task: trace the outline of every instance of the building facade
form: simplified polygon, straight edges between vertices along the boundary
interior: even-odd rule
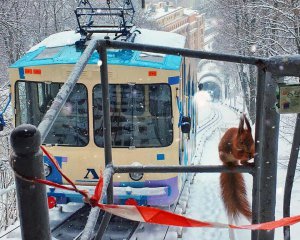
[[[204,15],[197,12],[197,11],[182,7],[176,7],[170,2],[159,2],[152,4],[148,5],[148,9],[151,13],[151,17],[153,18],[163,31],[167,31],[177,33],[183,35],[187,38],[187,48],[195,50],[200,50],[204,48]]]
[[[171,2],[155,2],[157,3],[152,3],[147,6],[147,10],[152,19],[157,23],[161,30],[170,32],[177,33],[186,37],[186,48],[194,50],[204,50],[204,29],[205,31],[204,15],[199,13],[195,10],[194,10],[176,5],[176,6]],[[197,69],[199,61],[198,59],[185,58],[186,66],[190,66],[186,71],[188,78],[193,79],[197,79]]]

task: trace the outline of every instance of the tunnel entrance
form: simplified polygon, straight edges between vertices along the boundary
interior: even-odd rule
[[[205,81],[207,82],[203,82],[199,83],[199,90],[203,91],[207,91],[210,94],[212,101],[219,101],[221,96],[221,91],[220,87],[217,83],[210,81]]]

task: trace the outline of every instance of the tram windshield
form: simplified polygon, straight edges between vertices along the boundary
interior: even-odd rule
[[[87,93],[86,87],[82,84],[76,84],[73,90],[47,136],[44,142],[46,144],[74,146],[86,146],[89,140],[88,131],[88,116]],[[50,107],[62,84],[63,83],[49,83],[22,81],[18,81],[16,84],[16,125],[26,123],[38,126],[46,112]]]
[[[169,146],[173,140],[173,131],[171,99],[171,90],[169,85],[165,84],[112,84],[109,86],[110,96],[110,109],[112,140],[112,147],[162,147]],[[104,147],[103,126],[102,90],[101,85],[96,85],[94,89],[93,98],[94,129],[95,143],[99,146]]]

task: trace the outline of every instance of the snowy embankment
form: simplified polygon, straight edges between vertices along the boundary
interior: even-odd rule
[[[213,222],[230,223],[226,215],[224,207],[221,199],[219,183],[219,174],[211,173],[201,173],[196,175],[193,186],[191,185],[190,196],[186,216],[196,219],[206,221]],[[204,150],[202,156],[198,156],[197,161],[204,165],[221,165],[218,154],[218,144],[221,137],[225,130],[230,127],[236,127],[239,122],[239,115],[224,105],[210,103],[207,105],[203,104],[199,110],[200,114],[215,106],[222,114],[222,120],[219,125],[215,125],[216,131],[212,132],[203,147]],[[183,240],[195,239],[208,240],[251,240],[251,232],[248,230],[235,230],[202,228],[186,228],[183,232]],[[281,163],[287,160],[289,156],[291,146],[282,136],[279,140],[278,167],[277,195],[276,214],[276,219],[282,218],[283,195],[284,189],[286,171]],[[299,214],[300,196],[299,174],[295,181],[294,186],[291,205],[291,216]],[[251,202],[252,188],[252,178],[250,174],[244,174],[246,181],[249,202]],[[298,239],[300,234],[299,223],[291,227],[291,239]],[[275,230],[275,240],[283,240],[283,230],[280,228]],[[238,222],[233,223],[238,225],[249,224],[247,220],[241,217]],[[289,116],[282,115],[281,118],[285,118]]]
[[[5,124],[3,131],[0,131],[0,238],[1,236],[1,231],[4,231],[9,226],[15,223],[17,219],[16,200],[16,196],[14,182],[14,177],[9,165],[9,154],[10,152],[9,137],[12,127],[12,121],[11,123],[12,116],[11,105],[9,105],[9,87],[8,82],[0,87],[0,113],[3,117]]]
[[[219,177],[220,174],[212,173],[200,173],[195,176],[194,182],[191,188],[191,193],[188,204],[186,216],[203,221],[226,223],[229,222],[220,196]],[[219,104],[213,103],[208,103],[208,105],[200,106],[199,114],[205,114],[206,110],[210,111],[214,108],[221,113],[221,121],[214,125],[214,129],[210,133],[206,139],[205,145],[203,146],[203,152],[196,161],[199,161],[201,165],[221,165],[218,154],[218,143],[222,134],[226,128],[236,126],[239,121],[238,114]],[[211,240],[224,240],[229,239],[229,229],[197,228],[185,228],[183,234],[183,239],[186,240],[192,239]],[[201,141],[202,136],[198,136],[198,140]],[[201,125],[201,118],[200,120],[200,127]],[[201,151],[202,149],[197,149]]]

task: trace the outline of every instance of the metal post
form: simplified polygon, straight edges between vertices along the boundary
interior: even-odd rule
[[[104,135],[105,157],[105,166],[107,167],[112,164],[112,152],[111,133],[111,129],[110,108],[110,98],[109,93],[108,74],[107,53],[105,46],[104,46],[99,49],[98,49],[102,63],[100,67],[101,76],[102,94],[103,117],[104,119]],[[112,180],[111,178],[111,183],[108,187],[107,192],[107,203],[113,203],[113,189]]]
[[[111,138],[111,130],[110,107],[110,99],[109,92],[108,75],[107,52],[105,46],[99,46],[98,50],[102,63],[100,67],[101,78],[102,92],[103,120],[104,118],[104,135],[105,157],[105,163],[106,167],[112,164],[112,154],[111,147],[112,149]],[[95,240],[102,239],[102,238],[111,218],[111,214],[105,212],[99,228],[96,235]],[[113,203],[113,178],[110,178],[110,181],[108,185],[107,192],[107,203],[109,204]]]
[[[113,167],[111,166],[107,166],[105,170],[103,175],[104,185],[103,183],[102,198],[107,191],[107,189],[111,184],[112,179],[114,172]],[[94,240],[101,240],[109,223],[111,216],[111,214],[105,212],[100,226],[96,234],[96,236]]]
[[[295,172],[296,170],[300,144],[300,134],[299,136],[300,128],[300,114],[297,114],[296,126],[295,127],[294,136],[291,151],[288,167],[287,172],[285,184],[284,197],[283,213],[283,217],[290,217],[290,207],[291,197],[294,180]],[[284,229],[284,239],[286,240],[290,240],[290,226],[285,226]]]
[[[100,210],[98,207],[95,207],[91,209],[86,225],[82,233],[81,240],[90,240],[94,235],[94,230],[99,216]],[[107,189],[110,182],[114,173],[113,166],[109,166],[105,168],[103,175],[103,185],[101,197],[100,202],[102,202],[103,197],[106,195]],[[100,239],[101,239],[104,233],[103,229],[105,230],[105,228],[102,228],[102,229],[97,232],[95,240]]]
[[[11,164],[15,172],[15,176],[18,206],[20,219],[22,240],[37,240],[41,239],[46,240],[50,240],[51,238],[49,224],[49,217],[46,190],[46,186],[42,184],[31,182],[21,177],[23,177],[44,179],[43,156],[40,149],[41,139],[40,133],[35,126],[27,124],[23,124],[14,129],[11,134],[11,143],[13,151],[11,155]]]
[[[276,95],[276,90],[277,84],[274,78],[270,72],[266,72],[265,94],[264,103],[264,119],[263,126],[262,147],[260,159],[257,163],[257,169],[259,180],[258,179],[259,189],[258,188],[260,212],[258,222],[261,223],[275,220],[276,189],[277,169],[278,140],[279,130],[279,122],[280,118],[278,113],[276,112],[275,105],[277,100]],[[274,230],[271,231],[258,231],[258,239],[269,240],[274,240]]]
[[[264,139],[263,140],[264,134],[263,130],[264,122],[263,123],[264,115],[264,106],[265,84],[265,70],[258,68],[257,90],[256,105],[256,109],[255,132],[255,148],[256,154],[254,158],[255,167],[255,171],[253,175],[252,203],[252,223],[254,224],[258,223],[260,212],[259,205],[260,197],[259,193],[260,185],[259,187],[260,179],[260,171],[259,164],[262,160],[261,155],[262,157],[262,150]],[[252,235],[251,240],[258,240],[258,231],[252,231]]]

